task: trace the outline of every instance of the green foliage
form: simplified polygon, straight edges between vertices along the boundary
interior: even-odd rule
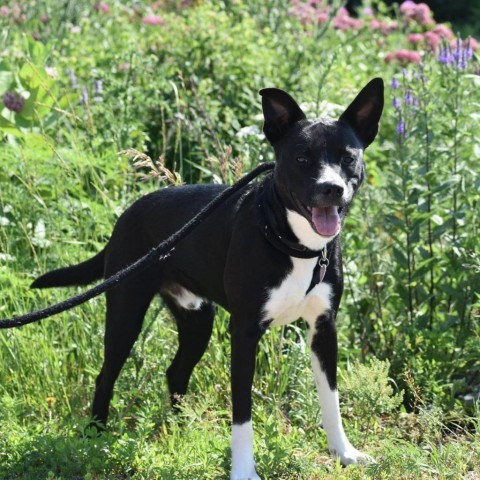
[[[366,430],[370,429],[380,416],[385,415],[391,415],[401,406],[403,399],[403,391],[394,394],[394,390],[391,384],[391,380],[388,376],[390,365],[388,361],[383,361],[373,358],[368,364],[364,364],[357,362],[350,366],[349,370],[343,374],[342,379],[343,380],[339,389],[344,399],[344,404],[348,407],[346,413],[350,415],[355,419],[359,420],[358,424]]]

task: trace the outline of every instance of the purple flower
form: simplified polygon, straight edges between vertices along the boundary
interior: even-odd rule
[[[399,109],[401,108],[401,103],[400,99],[399,99],[395,97],[394,96],[392,103],[392,104],[394,108]]]
[[[71,84],[73,88],[78,88],[78,82],[75,74],[73,70],[71,69],[67,69],[67,74],[69,78]]]
[[[462,50],[461,39],[459,38],[457,38],[455,50],[454,49],[453,56],[454,60],[458,63],[460,61],[462,54]]]
[[[25,99],[21,95],[14,91],[9,91],[4,94],[3,99],[4,106],[8,109],[16,113],[20,113],[24,107]]]
[[[404,99],[406,104],[413,105],[415,102],[415,100],[411,91],[409,89],[405,95]]]
[[[403,120],[400,120],[397,125],[396,130],[397,133],[404,137],[405,137],[406,132],[406,128],[405,123]]]
[[[392,89],[398,89],[400,85],[398,79],[395,77],[393,77],[391,84]]]
[[[444,65],[449,65],[453,63],[454,62],[454,58],[449,47],[447,46],[446,46],[441,48],[439,54],[438,59],[439,63],[443,64]]]

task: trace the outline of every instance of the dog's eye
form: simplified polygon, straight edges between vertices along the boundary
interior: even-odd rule
[[[309,162],[308,158],[304,156],[299,156],[296,158],[296,162],[301,164],[305,164]]]
[[[352,156],[346,155],[342,157],[342,163],[346,164],[344,165],[349,165],[353,163],[355,159]]]

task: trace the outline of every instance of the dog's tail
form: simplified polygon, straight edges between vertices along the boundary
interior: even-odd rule
[[[105,250],[103,250],[95,256],[79,264],[50,271],[39,277],[31,284],[31,288],[44,288],[86,285],[94,281],[103,277],[104,271],[104,262]]]

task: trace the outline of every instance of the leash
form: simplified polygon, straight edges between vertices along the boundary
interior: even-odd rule
[[[222,202],[248,184],[254,179],[267,170],[273,170],[275,162],[269,162],[258,166],[234,184],[223,191],[210,202],[187,223],[179,230],[150,250],[147,254],[94,287],[54,305],[22,315],[10,318],[0,319],[0,329],[13,328],[29,324],[68,310],[81,304],[103,293],[110,288],[116,285],[125,279],[132,276],[157,260],[167,258],[172,252],[176,244],[183,239],[212,213]]]

